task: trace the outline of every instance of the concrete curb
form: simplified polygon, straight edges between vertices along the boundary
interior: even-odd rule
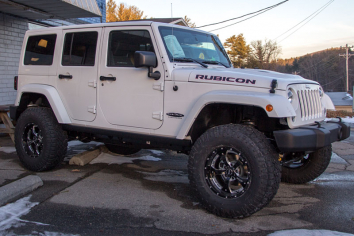
[[[34,175],[30,175],[18,180],[4,186],[0,187],[0,206],[4,205],[5,204],[16,200],[22,197],[43,185],[43,182],[39,176]]]

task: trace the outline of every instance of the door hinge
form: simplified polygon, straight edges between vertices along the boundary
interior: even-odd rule
[[[153,84],[153,89],[155,90],[164,91],[164,83],[162,82],[158,83]]]
[[[89,81],[88,84],[89,88],[90,87],[96,88],[97,86],[97,81]]]
[[[163,112],[159,111],[160,112],[153,112],[153,116],[152,114],[153,119],[156,119],[162,121],[163,119]]]
[[[96,106],[89,106],[88,108],[88,112],[95,114],[96,114]]]

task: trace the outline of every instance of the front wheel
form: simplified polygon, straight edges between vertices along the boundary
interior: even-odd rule
[[[321,175],[325,171],[329,164],[331,159],[332,153],[332,149],[331,145],[317,150],[316,151],[306,155],[298,153],[293,153],[284,155],[284,159],[282,165],[282,176],[281,178],[282,182],[290,183],[295,184],[303,184],[311,181],[315,179]]]
[[[188,167],[191,186],[195,191],[203,206],[209,211],[219,216],[231,218],[244,218],[258,211],[268,204],[275,195],[278,189],[280,181],[280,167],[275,150],[262,133],[251,127],[239,125],[221,125],[213,128],[205,132],[196,142],[192,148],[189,159]]]

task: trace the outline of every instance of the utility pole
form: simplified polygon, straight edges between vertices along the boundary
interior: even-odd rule
[[[350,91],[349,90],[349,58],[352,56],[354,56],[354,54],[349,54],[349,48],[353,48],[353,46],[348,46],[348,44],[346,44],[346,53],[344,54],[339,54],[339,56],[347,58],[346,59],[346,92]]]

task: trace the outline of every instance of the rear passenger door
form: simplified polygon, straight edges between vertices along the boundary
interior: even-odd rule
[[[98,66],[101,34],[102,28],[85,28],[87,29],[63,30],[63,43],[61,51],[61,61],[58,67],[57,89],[71,118],[75,120],[86,121],[93,121],[96,116],[96,107]]]

